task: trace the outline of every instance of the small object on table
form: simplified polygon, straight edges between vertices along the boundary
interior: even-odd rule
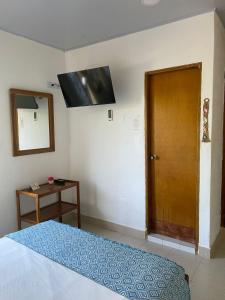
[[[50,176],[48,178],[48,182],[49,184],[53,184],[54,182],[54,177]]]
[[[30,185],[30,186],[32,190],[33,191],[37,190],[41,187],[37,184],[39,183],[34,183]]]
[[[66,183],[65,179],[55,179],[54,182],[56,185],[65,185],[65,181]]]

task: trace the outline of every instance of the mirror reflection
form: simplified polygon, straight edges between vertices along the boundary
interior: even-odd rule
[[[46,148],[50,146],[49,131],[49,117],[48,100],[46,97],[23,95],[16,95],[16,105],[18,120],[18,130],[19,146],[19,150],[25,150],[41,148]]]
[[[11,112],[12,122],[13,151],[13,155],[16,156],[49,152],[55,151],[54,123],[53,95],[48,93],[15,89],[10,89]]]

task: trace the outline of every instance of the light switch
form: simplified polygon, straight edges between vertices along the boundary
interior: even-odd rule
[[[108,121],[113,121],[113,110],[108,110]]]
[[[34,121],[37,121],[37,112],[34,112]]]

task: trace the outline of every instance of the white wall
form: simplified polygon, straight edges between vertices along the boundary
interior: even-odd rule
[[[223,119],[224,97],[224,84],[225,62],[225,30],[218,16],[215,13],[214,28],[214,67],[213,74],[214,72],[213,85],[213,115],[212,138],[212,157],[211,188],[211,219],[210,217],[211,225],[211,231],[210,240],[211,246],[216,238],[220,230],[221,218],[221,193],[222,171],[222,161],[223,155],[222,151],[223,147]]]
[[[69,173],[69,160],[68,156],[69,150],[68,121],[66,108],[60,90],[47,89],[47,81],[57,81],[56,74],[61,73],[65,70],[65,57],[63,52],[5,32],[0,31],[0,108],[0,177],[1,181],[0,196],[0,235],[7,233],[16,229],[16,214],[15,189],[25,186],[30,183],[46,181],[48,175],[63,177],[68,177]],[[12,157],[12,148],[10,110],[9,92],[9,88],[17,88],[40,91],[54,93],[55,130],[56,146],[56,152],[16,157]]]
[[[82,205],[82,213],[88,215],[145,231],[145,194],[144,115],[144,73],[147,71],[199,62],[203,62],[202,75],[202,99],[207,97],[212,99],[213,91],[213,68],[214,26],[214,13],[202,15],[123,37],[100,43],[76,50],[68,51],[66,55],[66,65],[67,71],[71,71],[105,65],[109,65],[111,70],[117,104],[109,106],[85,107],[70,109],[71,167],[71,177],[78,177],[81,181]],[[199,218],[200,234],[200,246],[210,247],[210,187],[211,165],[211,144],[200,144],[200,214]],[[114,122],[107,122],[107,108],[114,108]],[[212,123],[210,114],[210,134]]]

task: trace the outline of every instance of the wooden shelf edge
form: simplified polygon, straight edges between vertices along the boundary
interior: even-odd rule
[[[77,204],[64,201],[60,201],[62,202],[55,202],[44,207],[40,208],[40,222],[45,221],[63,216],[63,215],[79,208]],[[21,220],[29,223],[36,224],[36,210],[34,210],[25,214],[21,215]]]
[[[50,185],[47,183],[40,184],[40,189],[34,191],[33,192],[31,188],[25,188],[20,190],[16,190],[16,193],[30,197],[35,198],[38,194],[39,198],[40,198],[56,193],[64,191],[64,190],[76,187],[80,186],[79,185],[79,181],[68,180],[64,180],[66,181],[66,184],[64,185],[58,185],[56,184]],[[41,189],[46,186],[50,189],[40,194]]]

